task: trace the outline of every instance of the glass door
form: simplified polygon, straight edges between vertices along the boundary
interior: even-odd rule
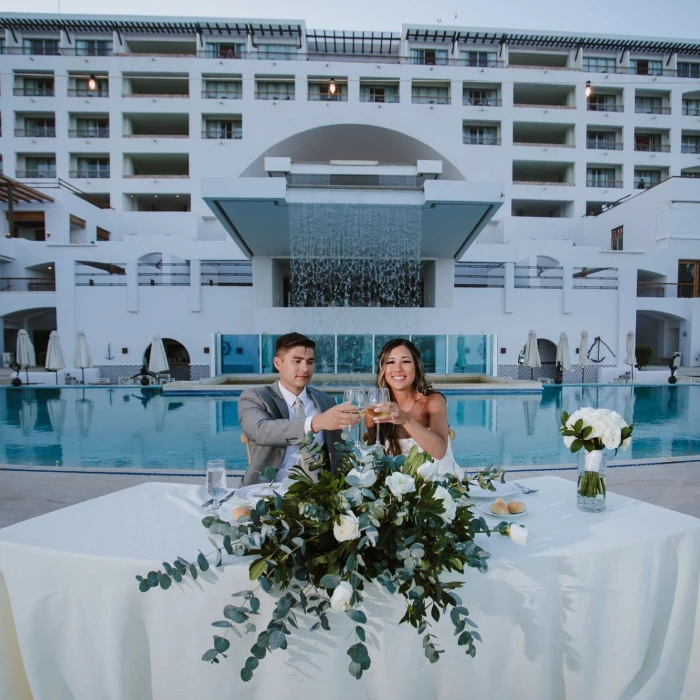
[[[678,298],[700,298],[700,261],[679,261],[678,270]]]

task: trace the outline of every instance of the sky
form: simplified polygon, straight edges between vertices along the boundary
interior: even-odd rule
[[[472,1],[458,0],[292,0],[241,0],[230,2],[219,0],[199,0],[195,3],[182,0],[99,0],[36,0],[0,0],[0,12],[56,13],[71,14],[96,14],[187,16],[245,19],[290,19],[305,20],[309,29],[353,29],[399,31],[401,23],[494,28],[554,30],[573,32],[669,37],[700,40],[700,0],[511,0]]]

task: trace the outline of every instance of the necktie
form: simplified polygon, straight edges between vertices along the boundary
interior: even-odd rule
[[[303,403],[298,395],[295,399],[294,409],[296,417],[297,419],[306,417],[304,412]],[[316,480],[312,472],[309,471],[306,466],[304,456],[303,458],[300,454],[299,459],[299,465],[303,470],[312,480]]]

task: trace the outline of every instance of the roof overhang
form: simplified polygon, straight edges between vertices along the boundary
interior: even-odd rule
[[[283,177],[261,178],[204,179],[202,183],[202,197],[241,249],[249,256],[290,257],[289,204],[301,203],[375,204],[417,206],[421,208],[421,258],[459,258],[472,243],[503,203],[504,198],[502,185],[497,183],[473,183],[462,181],[427,180],[421,188],[319,187],[289,186]]]

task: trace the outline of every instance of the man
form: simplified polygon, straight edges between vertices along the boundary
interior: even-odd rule
[[[360,417],[350,412],[353,407],[348,403],[337,405],[329,395],[307,386],[313,377],[315,357],[315,342],[300,333],[291,333],[278,337],[273,365],[279,374],[279,380],[272,385],[259,387],[243,391],[238,402],[239,421],[250,447],[250,464],[243,478],[243,485],[257,484],[267,467],[277,468],[276,481],[282,481],[288,476],[292,467],[298,464],[298,448],[287,443],[291,439],[301,439],[310,431],[314,433],[316,442],[324,445],[331,470],[335,467],[334,443],[340,440],[339,431],[359,422]]]

